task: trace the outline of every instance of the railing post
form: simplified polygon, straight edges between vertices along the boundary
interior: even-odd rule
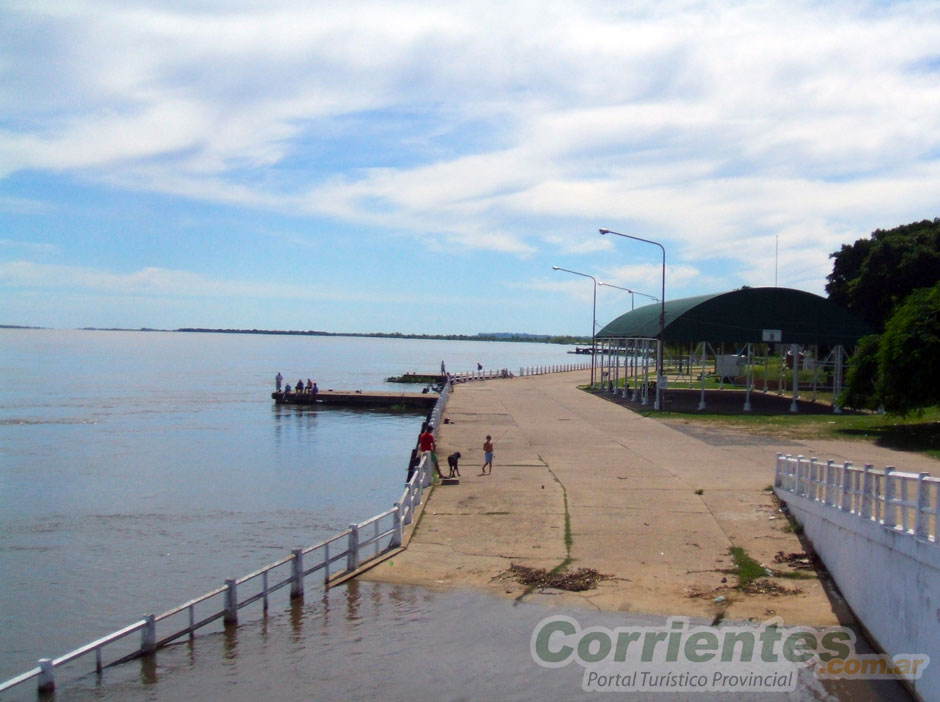
[[[349,524],[350,533],[348,538],[347,557],[347,571],[353,571],[358,567],[359,559],[359,542],[358,533],[359,529],[357,524]]]
[[[840,507],[842,511],[850,512],[852,507],[852,499],[850,490],[851,488],[850,484],[852,479],[851,462],[845,462],[842,469],[841,502]]]
[[[293,559],[292,562],[292,577],[290,591],[290,599],[302,598],[304,594],[303,571],[303,551],[300,547],[292,550]]]
[[[927,483],[924,481],[930,474],[922,472],[918,474],[916,505],[917,505],[914,523],[914,533],[916,538],[926,541],[928,538],[928,530],[929,518],[926,512],[929,502],[929,495]]]
[[[783,454],[778,452],[776,455],[776,465],[774,485],[776,487],[783,487],[783,470],[782,466],[783,462]]]
[[[393,506],[394,510],[393,515],[393,531],[389,545],[390,548],[396,548],[401,546],[403,542],[403,522],[401,514],[401,505],[397,501]]]
[[[156,649],[156,628],[155,617],[152,613],[144,616],[145,625],[141,632],[141,650],[143,654],[148,655],[154,653]]]
[[[873,464],[865,464],[864,469],[862,487],[862,492],[861,517],[865,519],[871,519],[872,515],[873,491],[873,476],[872,474]]]
[[[884,526],[893,529],[897,526],[896,484],[896,481],[893,475],[894,467],[889,466],[884,469],[884,501],[883,522]]]
[[[431,462],[430,454],[428,453],[424,455],[419,466],[423,472],[419,486],[419,488],[426,488],[432,484],[433,480],[432,470],[430,466]]]
[[[834,503],[832,496],[833,477],[835,470],[834,472],[833,460],[827,460],[825,472],[826,476],[826,483],[824,492],[825,504],[832,507]]]
[[[797,495],[805,495],[805,490],[803,484],[803,466],[805,459],[803,455],[798,455],[796,459],[797,463],[796,472],[796,478],[795,491]]]
[[[40,672],[38,678],[38,693],[44,693],[52,692],[55,688],[54,669],[52,659],[47,658],[43,658],[38,661]]]
[[[324,546],[324,569],[323,567],[324,575],[324,585],[328,587],[330,579],[330,543],[331,542],[327,541]]]
[[[405,515],[402,521],[403,525],[407,525],[412,522],[413,502],[411,486],[407,486],[407,489],[405,493],[405,500],[403,504]]]
[[[809,473],[809,497],[814,501],[818,499],[818,473],[817,458],[813,456],[810,460]]]
[[[224,597],[224,610],[223,621],[227,624],[237,624],[238,619],[237,610],[237,585],[235,579],[226,579],[225,584],[227,588]]]

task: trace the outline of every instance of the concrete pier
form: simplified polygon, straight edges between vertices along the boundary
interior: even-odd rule
[[[423,393],[362,391],[345,391],[321,390],[317,394],[290,392],[292,393],[273,392],[271,397],[278,404],[307,405],[313,405],[317,404],[362,407],[381,407],[402,406],[422,409],[432,407],[438,398],[438,393]]]
[[[367,579],[439,587],[474,587],[511,597],[520,596],[525,588],[502,575],[514,563],[551,569],[571,557],[571,567],[591,567],[614,577],[583,593],[553,592],[526,596],[610,610],[736,619],[782,617],[786,624],[831,625],[849,619],[837,596],[833,601],[818,580],[773,579],[780,586],[800,589],[800,595],[746,594],[730,588],[736,583],[730,549],[739,546],[758,562],[780,570],[773,556],[803,550],[768,488],[773,484],[776,451],[839,458],[849,453],[896,464],[898,456],[881,459],[878,454],[893,453],[864,443],[828,441],[799,442],[708,430],[687,433],[577,389],[589,379],[585,371],[458,386],[451,397],[439,437],[441,463],[450,452],[462,452],[460,486],[436,486],[407,550],[362,576]],[[496,452],[492,475],[480,475],[485,435],[492,434]],[[566,545],[566,512],[570,530],[570,550]]]

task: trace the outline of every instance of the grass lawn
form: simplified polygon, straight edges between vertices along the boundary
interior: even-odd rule
[[[924,412],[922,416],[897,417],[885,414],[819,414],[815,415],[805,414],[758,415],[697,412],[671,412],[667,415],[648,409],[640,410],[641,414],[668,421],[687,421],[764,435],[795,439],[853,439],[866,440],[887,448],[925,453],[940,460],[940,408],[933,408]]]

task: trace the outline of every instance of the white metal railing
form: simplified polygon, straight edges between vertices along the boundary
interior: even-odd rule
[[[550,364],[519,368],[518,377],[584,370],[589,370],[591,366],[590,362],[569,364]],[[460,372],[453,375],[454,382],[465,382],[479,380],[486,380],[515,377],[509,369],[493,369],[475,370]]]
[[[817,459],[777,453],[774,487],[881,524],[886,528],[906,534],[925,542],[940,544],[940,478],[931,476],[927,473],[900,473],[890,466],[880,470],[867,463],[862,469],[849,462],[839,464],[830,460],[823,463]]]
[[[540,375],[543,374],[568,372],[584,370],[588,370],[592,367],[590,362],[580,362],[582,363],[564,364],[554,364],[520,368],[519,373],[520,376]]]
[[[432,484],[432,467],[429,456],[422,456],[399,500],[391,508],[360,523],[350,524],[348,529],[313,546],[295,549],[287,556],[241,578],[225,580],[224,585],[157,616],[151,615],[55,659],[41,658],[36,667],[0,684],[0,693],[36,678],[39,692],[52,691],[55,686],[54,669],[91,654],[95,655],[95,670],[100,674],[106,665],[114,665],[150,653],[184,636],[194,637],[196,630],[220,619],[227,624],[237,624],[239,609],[260,601],[267,613],[270,594],[289,586],[291,599],[302,597],[304,593],[304,578],[320,571],[324,584],[354,572],[363,565],[403,545],[404,527],[413,522],[424,488]],[[141,633],[139,646],[115,655],[105,664],[103,651],[137,632]],[[430,416],[430,421],[438,428],[449,394],[449,388],[445,386]],[[336,568],[331,567],[337,563],[343,564]]]

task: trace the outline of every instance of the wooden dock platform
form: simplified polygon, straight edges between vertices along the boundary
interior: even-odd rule
[[[406,392],[352,391],[321,390],[317,394],[273,392],[271,397],[278,404],[305,405],[331,405],[365,407],[390,407],[400,405],[412,408],[424,409],[432,407],[438,398],[438,394],[433,392],[423,393]]]

